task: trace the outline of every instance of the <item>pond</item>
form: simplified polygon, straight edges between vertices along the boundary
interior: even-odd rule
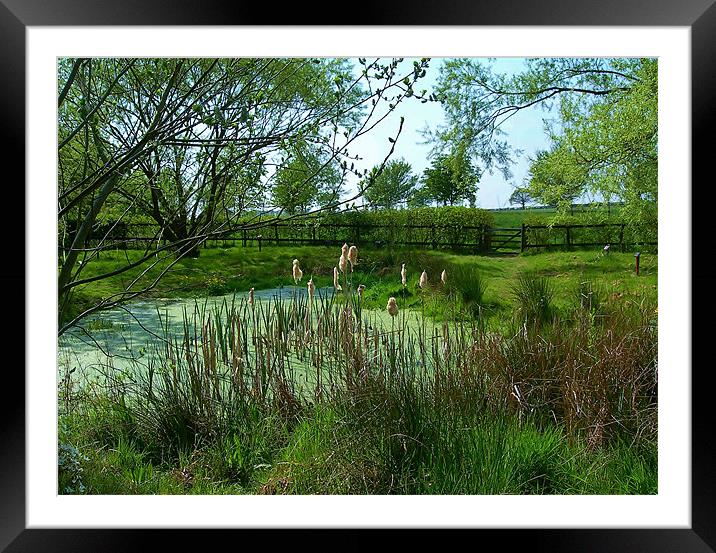
[[[166,338],[176,340],[184,336],[184,319],[196,316],[199,321],[204,320],[203,314],[224,313],[233,306],[244,305],[249,292],[241,292],[229,295],[184,299],[155,299],[130,302],[122,306],[90,315],[60,337],[58,345],[58,364],[61,376],[71,369],[76,369],[76,380],[93,379],[110,371],[135,371],[143,369],[163,355]],[[283,287],[255,291],[256,306],[268,307],[280,300],[286,305],[293,300],[306,301],[306,287]],[[364,309],[361,318],[369,329],[390,329],[393,322],[387,311],[378,309],[370,310]],[[433,328],[435,324],[421,319],[420,313],[409,311],[400,313],[399,320],[406,328],[415,329],[421,325]],[[333,286],[316,289],[317,300],[329,302],[335,298]]]

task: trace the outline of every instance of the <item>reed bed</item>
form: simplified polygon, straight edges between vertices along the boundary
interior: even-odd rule
[[[197,303],[193,312],[184,312],[182,332],[177,336],[166,331],[149,366],[119,380],[109,378],[91,402],[63,402],[63,419],[73,424],[85,420],[84,447],[130,442],[149,465],[172,466],[182,474],[180,492],[165,483],[158,492],[186,493],[188,475],[238,486],[225,493],[656,493],[657,336],[653,304],[603,299],[589,284],[581,288],[570,311],[557,314],[550,304],[550,282],[526,275],[516,283],[515,294],[523,303],[508,327],[495,332],[476,318],[436,322],[394,300],[384,315],[367,310],[343,263],[341,292],[299,294],[297,273],[295,293],[288,299],[254,300],[253,293],[208,310]],[[446,271],[440,285],[458,291],[469,286],[470,274]],[[478,306],[486,283],[477,278],[478,290],[461,292]],[[93,493],[117,493],[115,488],[96,484]],[[71,386],[63,380],[66,400]]]

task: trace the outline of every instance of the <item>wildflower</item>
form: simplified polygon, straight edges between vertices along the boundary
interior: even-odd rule
[[[339,272],[337,267],[334,267],[333,274],[333,284],[336,291],[341,291],[342,289],[341,285],[339,283]]]
[[[347,257],[351,264],[351,272],[353,272],[353,266],[357,264],[357,258],[358,252],[357,247],[354,245],[349,248]]]
[[[407,282],[407,275],[405,267],[405,263],[402,264],[401,273],[401,281],[403,286],[405,287]]]
[[[364,289],[365,291],[365,285],[362,285],[362,284],[358,286],[357,291],[359,295],[359,296],[362,300]]]
[[[423,289],[427,286],[428,280],[428,279],[426,271],[423,271],[420,277],[419,284],[419,288]]]
[[[394,317],[396,316],[398,312],[398,308],[395,297],[391,297],[388,299],[387,308],[386,306],[387,312],[392,316],[390,317]]]
[[[315,290],[315,286],[313,282],[312,278],[307,282],[309,301],[311,302],[313,301]]]
[[[299,265],[299,260],[294,258],[293,263],[293,277],[296,284],[302,279],[303,273]]]
[[[347,261],[347,257],[342,254],[339,259],[339,263],[338,266],[341,272],[345,274],[346,272]]]
[[[446,270],[443,270],[441,274],[441,281],[443,284],[444,286],[446,283],[447,275]]]
[[[249,292],[249,296],[248,301],[249,305],[253,305],[254,303],[254,288],[252,287]]]

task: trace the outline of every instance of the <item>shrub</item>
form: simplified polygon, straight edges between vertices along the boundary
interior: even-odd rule
[[[552,301],[554,293],[549,281],[548,277],[542,277],[529,273],[525,273],[519,276],[513,288],[512,292],[518,304],[518,310],[522,317],[529,322],[538,323],[545,323],[549,321],[552,315]]]

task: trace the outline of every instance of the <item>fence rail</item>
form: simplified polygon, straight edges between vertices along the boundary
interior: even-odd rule
[[[520,227],[498,227],[439,224],[426,225],[348,224],[339,223],[313,224],[273,223],[262,227],[246,228],[231,231],[204,242],[204,247],[239,244],[244,247],[289,244],[314,245],[340,245],[346,242],[362,246],[368,245],[378,247],[410,246],[437,249],[441,248],[467,251],[474,253],[505,252],[523,252],[529,249],[539,248],[552,249],[603,246],[607,244],[625,251],[626,247],[635,244],[657,246],[657,241],[648,241],[634,235],[627,225],[622,223],[586,224],[524,225]],[[124,233],[112,233],[101,236],[91,236],[85,247],[95,247],[101,243],[104,249],[143,249],[167,245],[167,240],[153,236],[128,236]]]

